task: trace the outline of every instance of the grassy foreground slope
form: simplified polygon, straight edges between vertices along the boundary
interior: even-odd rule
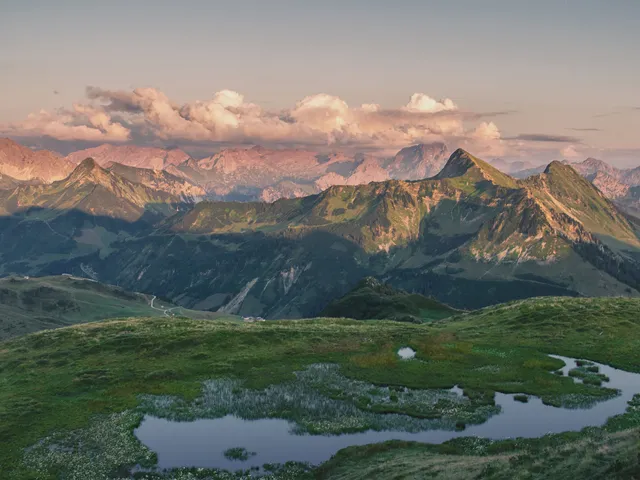
[[[0,341],[13,337],[41,330],[57,328],[70,325],[116,318],[160,316],[177,314],[191,318],[206,319],[233,319],[232,316],[203,311],[187,310],[157,299],[151,304],[153,296],[126,291],[120,288],[86,279],[62,275],[36,278],[12,277],[0,279]]]
[[[335,320],[279,321],[250,324],[196,321],[183,318],[150,318],[93,323],[37,333],[0,343],[0,469],[5,479],[63,479],[65,464],[38,474],[23,464],[23,450],[51,433],[87,427],[95,416],[135,409],[139,404],[139,394],[179,395],[191,401],[200,394],[203,380],[228,377],[243,380],[246,387],[257,389],[295,379],[293,373],[315,363],[337,363],[343,375],[375,384],[419,388],[449,388],[458,383],[477,404],[491,404],[494,391],[533,394],[552,404],[561,403],[565,395],[591,397],[609,395],[606,389],[580,384],[551,372],[563,363],[548,357],[548,353],[565,354],[607,363],[633,371],[640,371],[640,299],[561,299],[551,298],[513,303],[428,324],[417,325],[399,322]],[[597,466],[585,465],[580,478],[614,478],[600,475],[603,463],[608,473],[614,464],[628,473],[638,455],[625,455],[636,441],[640,415],[631,413],[607,427],[538,441],[488,443],[471,447],[460,440],[438,447],[398,444],[345,451],[312,475],[328,478],[403,478],[403,468],[417,469],[410,478],[429,478],[430,466],[417,461],[417,456],[427,463],[427,453],[444,456],[433,461],[474,464],[474,468],[453,478],[490,478],[493,467],[517,473],[528,455],[540,463],[537,478],[573,478],[546,474],[553,471],[543,452],[549,442],[553,451],[587,452],[590,447],[596,454]],[[400,346],[414,347],[421,362],[402,362],[395,353]],[[113,472],[122,472],[121,458],[104,455],[112,464]],[[419,417],[421,413],[401,404],[393,411]],[[295,420],[297,412],[283,411],[272,415]],[[357,404],[358,408],[376,412],[377,405]],[[121,437],[130,439],[134,424]],[[485,470],[477,470],[480,461]],[[480,460],[467,458],[476,454]]]

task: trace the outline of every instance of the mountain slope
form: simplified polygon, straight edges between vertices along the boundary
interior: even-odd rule
[[[404,148],[397,153],[388,168],[390,178],[405,180],[419,180],[435,176],[442,168],[446,164],[448,157],[448,149],[444,143],[432,143],[430,144],[419,144]]]
[[[588,232],[597,235],[615,238],[634,247],[639,247],[640,243],[637,233],[634,228],[612,203],[587,180],[576,173],[572,167],[558,162],[552,162],[542,175],[527,179],[524,183],[541,202],[545,206],[551,211],[557,211],[580,223]]]
[[[181,202],[180,197],[152,189],[141,184],[132,182],[121,176],[102,168],[92,158],[87,158],[72,171],[65,179],[44,185],[29,185],[21,186],[12,191],[5,191],[4,195],[0,194],[0,212],[11,213],[33,207],[43,208],[60,211],[78,210],[89,214],[133,221],[140,219],[145,212],[166,215],[176,210],[174,206]]]
[[[89,221],[75,222],[69,235],[67,223],[50,223],[56,232],[69,236],[59,248],[67,254],[48,258],[55,251],[36,242],[37,237],[24,231],[16,240],[11,232],[0,239],[3,273],[48,274],[92,272],[93,278],[133,290],[158,293],[182,306],[273,318],[314,316],[333,300],[346,294],[363,278],[371,275],[399,289],[432,297],[455,307],[468,309],[519,298],[546,295],[590,296],[613,295],[640,295],[640,243],[634,225],[592,185],[571,168],[558,163],[551,164],[543,174],[524,181],[515,180],[467,152],[458,149],[435,178],[417,181],[392,180],[361,185],[335,185],[316,195],[267,203],[248,203],[204,201],[166,217],[156,216],[153,222],[111,225],[103,216],[90,221],[107,231],[79,234]],[[54,244],[64,240],[47,231],[47,225],[38,224],[38,232]],[[110,178],[115,173],[98,169],[96,175]],[[159,193],[133,183],[147,195]],[[12,228],[26,228],[16,216]],[[56,198],[63,202],[67,194],[58,191]],[[130,192],[122,186],[118,191],[128,198]]]
[[[73,164],[60,156],[52,152],[44,150],[33,150],[7,138],[0,138],[0,173],[11,177],[17,180],[28,180],[39,179],[45,182],[50,182],[64,178],[70,173],[73,168]]]
[[[119,163],[126,166],[149,169],[160,170],[183,163],[191,157],[180,149],[167,149],[148,147],[142,147],[131,145],[117,145],[105,144],[97,147],[74,152],[66,157],[69,162],[75,165],[79,164],[85,159],[90,157],[94,159],[98,165],[105,167],[113,163]]]
[[[115,318],[132,317],[183,316],[201,319],[232,318],[231,316],[212,313],[187,310],[157,299],[150,295],[129,292],[117,287],[103,284],[84,278],[64,276],[34,278],[12,277],[0,279],[0,341],[13,337],[45,329],[57,328],[80,323],[85,323]]]
[[[137,233],[147,231],[157,222],[181,209],[189,207],[182,198],[135,183],[100,167],[91,159],[86,159],[65,179],[48,184],[34,185],[21,185],[11,190],[0,190],[0,275],[15,273],[34,276],[51,273],[46,265],[57,262],[66,262],[95,253],[100,259],[111,253],[116,244]],[[88,276],[96,278],[92,269],[82,261],[74,273],[79,276]],[[62,266],[54,274],[72,273]]]
[[[640,167],[629,169],[619,169],[612,166],[603,161],[592,158],[589,158],[581,162],[569,163],[565,161],[561,162],[562,164],[569,165],[591,182],[609,199],[615,201],[616,205],[624,211],[638,217],[637,200],[631,190],[634,187],[640,187]],[[519,171],[513,174],[517,178],[524,179],[537,174],[543,173],[544,169],[539,167],[532,169]]]
[[[20,186],[20,181],[17,180],[7,175],[0,174],[0,190],[10,190],[16,188],[19,184]]]
[[[410,294],[382,283],[371,277],[367,277],[363,280],[348,294],[332,302],[319,315],[323,317],[342,317],[358,319],[385,319],[417,323],[450,317],[459,311],[434,300],[418,294]]]
[[[154,234],[127,244],[126,248],[115,252],[109,265],[95,265],[100,274],[129,286],[158,292],[193,306],[206,297],[206,308],[222,308],[231,302],[240,314],[277,317],[315,315],[330,301],[347,293],[361,279],[370,274],[406,291],[430,295],[456,307],[472,308],[510,299],[539,295],[639,295],[638,238],[633,226],[598,190],[567,166],[552,164],[545,173],[525,182],[516,181],[464,151],[456,151],[436,178],[413,182],[395,180],[356,186],[333,186],[320,194],[298,199],[282,199],[271,204],[249,203],[203,202],[166,220]],[[197,263],[172,260],[186,249],[199,253]]]
[[[205,196],[206,192],[203,188],[186,179],[171,174],[164,170],[154,170],[143,168],[139,168],[128,166],[118,163],[112,163],[108,165],[107,170],[134,183],[138,183],[150,188],[167,193],[190,202],[195,203]]]

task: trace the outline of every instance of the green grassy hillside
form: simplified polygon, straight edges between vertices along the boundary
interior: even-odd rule
[[[0,279],[0,340],[45,329],[51,329],[71,325],[121,317],[146,317],[153,316],[176,315],[205,319],[223,319],[232,320],[232,316],[208,312],[188,310],[157,299],[150,305],[154,296],[128,292],[120,288],[99,283],[91,280],[67,276],[34,278],[12,277]]]
[[[382,283],[371,277],[367,277],[363,280],[348,294],[332,302],[319,315],[326,317],[338,317],[360,319],[382,319],[418,323],[446,318],[460,312],[459,311],[437,301],[418,294],[411,294]]]
[[[142,401],[140,394],[175,395],[186,399],[186,416],[191,401],[199,397],[203,380],[228,378],[239,380],[238,395],[263,393],[265,387],[297,383],[294,373],[319,363],[336,363],[345,378],[340,387],[314,383],[305,386],[324,398],[338,398],[370,416],[366,423],[351,417],[326,419],[308,411],[309,404],[270,411],[266,416],[287,418],[319,433],[330,427],[332,432],[370,428],[377,415],[393,411],[417,418],[434,418],[461,423],[477,422],[492,404],[494,391],[538,396],[551,405],[607,397],[612,393],[605,388],[576,383],[567,377],[552,374],[563,362],[547,357],[548,353],[567,354],[640,372],[640,317],[639,299],[550,299],[517,302],[419,325],[398,322],[333,320],[280,321],[248,324],[165,318],[126,320],[88,324],[37,333],[0,343],[0,464],[6,480],[65,478],[65,474],[85,475],[77,478],[122,478],[130,465],[154,463],[153,456],[139,445],[131,433],[145,412],[165,416],[160,404]],[[611,420],[605,427],[536,440],[489,442],[461,439],[436,447],[400,444],[346,450],[335,459],[304,478],[391,478],[406,470],[416,478],[428,478],[434,470],[456,472],[455,478],[516,478],[528,470],[530,478],[571,478],[572,468],[583,478],[617,478],[611,472],[627,473],[638,464],[632,447],[640,432],[640,416],[634,411]],[[374,395],[378,388],[440,389],[460,385],[468,400],[465,408],[452,410],[449,404],[391,403]],[[65,447],[57,450],[23,450],[54,432]],[[416,349],[418,362],[402,362],[395,352],[404,345]],[[178,477],[176,473],[152,478],[228,478],[214,472],[200,471],[196,477]],[[357,379],[366,389],[354,394],[340,389]],[[255,409],[238,413],[254,419]],[[273,478],[302,478],[290,475]]]

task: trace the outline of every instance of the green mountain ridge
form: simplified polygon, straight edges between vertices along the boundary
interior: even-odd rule
[[[12,213],[32,207],[36,207],[62,211],[76,210],[94,215],[100,215],[130,221],[139,220],[147,210],[157,215],[169,215],[175,211],[174,205],[182,203],[181,197],[152,189],[141,184],[132,182],[121,176],[102,168],[92,158],[86,158],[64,179],[48,184],[20,186],[14,190],[0,192],[0,213]]]
[[[431,296],[454,307],[470,309],[519,298],[546,295],[590,296],[611,295],[639,296],[640,280],[640,244],[636,226],[573,169],[552,162],[542,174],[518,182],[465,151],[454,151],[441,173],[430,179],[411,181],[392,180],[361,185],[334,186],[316,195],[267,203],[203,202],[168,213],[169,199],[152,190],[87,163],[88,174],[77,173],[70,193],[87,185],[107,185],[108,197],[123,210],[150,196],[162,212],[145,224],[112,224],[111,216],[116,207],[94,211],[77,202],[82,209],[70,234],[63,215],[49,225],[66,236],[63,256],[59,246],[38,244],[31,234],[20,233],[19,242],[9,232],[0,242],[3,265],[0,272],[33,275],[69,273],[81,276],[88,267],[98,280],[133,290],[157,293],[185,307],[275,318],[314,316],[334,300],[348,293],[363,278],[371,275],[407,292]],[[7,217],[1,221],[14,222],[16,231],[26,228],[20,217]],[[66,192],[54,183],[58,198],[64,200]],[[51,236],[46,225],[37,225],[40,233]],[[45,194],[32,203],[47,206]]]
[[[346,295],[332,302],[319,314],[323,317],[335,317],[352,318],[361,320],[374,319],[382,319],[418,323],[446,318],[460,312],[433,299],[417,294],[410,294],[383,283],[372,277],[367,277],[358,283],[356,287]]]

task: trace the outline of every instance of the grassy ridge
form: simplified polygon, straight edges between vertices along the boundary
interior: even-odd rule
[[[439,445],[435,445],[396,441],[344,449],[315,471],[312,478],[319,480],[358,480],[398,478],[455,480],[488,479],[496,480],[529,479],[580,479],[589,480],[638,478],[640,471],[638,452],[639,431],[637,427],[616,432],[607,432],[600,429],[546,436],[539,439],[525,439],[490,442],[477,439],[459,439]]]
[[[12,277],[0,279],[0,341],[13,337],[45,329],[51,329],[76,324],[115,318],[140,317],[163,315],[166,309],[168,315],[178,315],[201,319],[221,319],[234,320],[233,316],[209,312],[184,309],[157,299],[151,304],[152,296],[139,293],[128,292],[120,288],[85,279],[62,275],[36,278]]]
[[[321,316],[332,317],[341,317],[359,319],[384,319],[417,323],[446,318],[461,312],[435,300],[418,294],[411,294],[382,283],[371,277],[367,277],[358,284],[353,290],[343,297],[331,303],[321,312]]]

